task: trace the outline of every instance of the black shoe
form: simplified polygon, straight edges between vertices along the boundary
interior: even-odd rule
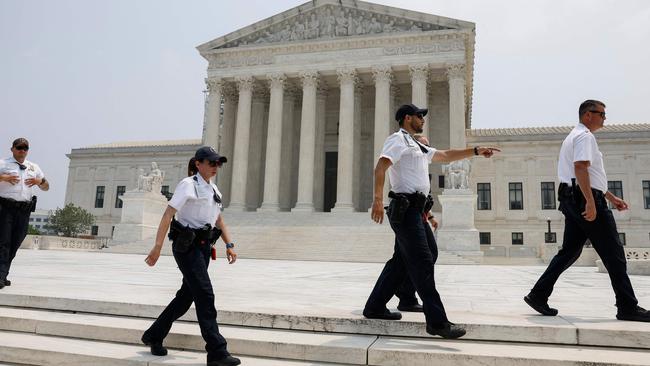
[[[159,356],[165,356],[168,354],[168,350],[162,344],[162,342],[159,342],[151,340],[145,333],[142,337],[141,340],[145,345],[150,346],[150,350],[152,355]]]
[[[397,320],[400,320],[402,317],[401,313],[397,312],[392,312],[387,309],[383,312],[373,312],[365,310],[363,312],[364,317],[371,319]]]
[[[450,322],[446,322],[442,327],[437,328],[428,326],[428,324],[426,328],[426,332],[431,335],[438,335],[446,339],[454,339],[462,337],[466,334],[466,330],[459,326]]]
[[[548,303],[545,301],[543,302],[538,300],[530,294],[524,297],[524,301],[532,308],[541,314],[547,316],[555,316],[558,314],[558,310],[554,308],[549,307]]]
[[[229,355],[221,359],[209,361],[207,362],[207,366],[233,366],[240,365],[241,363],[240,359],[233,357]]]
[[[4,285],[7,286],[11,286],[11,281],[6,279],[4,281]]]
[[[410,305],[403,305],[399,304],[397,308],[399,310],[403,312],[423,312],[423,306],[417,303]]]
[[[639,306],[638,306],[632,311],[627,311],[623,312],[619,311],[615,317],[619,320],[637,321],[642,322],[650,322],[650,312]]]

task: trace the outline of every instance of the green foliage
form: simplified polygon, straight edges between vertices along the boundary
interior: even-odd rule
[[[36,228],[30,224],[29,226],[28,224],[28,234],[31,235],[41,235],[41,232]]]
[[[87,231],[94,223],[95,219],[93,215],[84,209],[69,202],[64,208],[57,208],[55,212],[49,217],[50,224],[47,226],[56,232],[68,237],[75,237],[80,233]]]

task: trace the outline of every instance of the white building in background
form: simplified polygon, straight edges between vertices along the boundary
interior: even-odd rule
[[[29,225],[40,231],[43,234],[49,234],[53,232],[46,227],[49,225],[49,219],[50,211],[48,210],[37,209],[36,211],[31,213],[29,220]]]
[[[562,233],[562,215],[556,210],[556,160],[561,142],[571,127],[480,130],[471,130],[472,86],[474,63],[475,24],[469,22],[359,1],[343,0],[314,0],[199,46],[199,53],[208,60],[206,110],[202,140],[122,143],[75,148],[71,152],[66,201],[86,208],[98,218],[92,233],[108,237],[120,219],[120,194],[135,187],[139,169],[147,170],[153,160],[166,172],[163,190],[173,192],[176,183],[186,175],[187,162],[201,143],[216,147],[228,160],[217,178],[228,211],[285,218],[288,226],[300,215],[312,212],[350,213],[368,211],[372,200],[372,170],[385,138],[398,128],[393,115],[398,106],[407,102],[429,108],[425,132],[434,147],[443,149],[488,144],[501,146],[505,151],[494,159],[475,159],[470,177],[471,187],[479,196],[475,219],[487,254],[511,256],[537,256],[550,218],[553,233]],[[626,243],[633,246],[650,246],[650,124],[607,126],[597,135],[605,157],[612,191],[622,193],[633,209],[616,216]],[[431,164],[432,195],[440,195],[444,186],[440,164]],[[293,213],[277,216],[276,211]]]

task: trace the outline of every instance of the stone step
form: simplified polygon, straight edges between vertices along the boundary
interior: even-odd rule
[[[617,321],[611,318],[581,318],[565,316],[545,317],[531,314],[530,316],[485,314],[464,312],[453,314],[453,319],[460,319],[467,330],[467,334],[463,339],[473,340],[522,342],[573,345],[626,347],[650,349],[650,323]],[[426,333],[422,314],[406,313],[401,321],[387,321],[366,319],[358,312],[336,316],[327,315],[317,316],[312,315],[244,312],[219,309],[219,324],[226,325],[292,330],[385,336],[429,337]],[[0,305],[16,307],[89,313],[145,318],[156,318],[165,307],[159,305],[47,297],[41,296],[29,296],[14,294],[4,294],[0,298]],[[195,322],[195,311],[191,310],[180,320]]]
[[[432,365],[441,366],[483,366],[487,365],[504,366],[598,366],[627,366],[650,365],[650,356],[647,349],[638,349],[603,347],[547,345],[524,343],[486,342],[474,341],[451,341],[388,337],[380,337],[368,351],[368,365],[393,366],[401,365],[418,366],[428,366]]]
[[[236,326],[220,325],[220,331],[228,341],[229,349],[232,353],[244,355],[299,360],[362,364],[366,362],[367,348],[376,340],[376,336],[283,330]],[[152,320],[148,319],[102,315],[0,307],[0,330],[26,332],[49,336],[61,336],[82,339],[124,343],[139,345],[143,331],[151,325]],[[186,322],[175,322],[165,342],[166,347],[199,351],[204,349],[205,344],[202,338],[198,324]],[[141,351],[147,351],[146,346],[140,346]]]
[[[66,365],[119,366],[156,366],[169,365],[202,366],[206,364],[206,351],[200,352],[184,351],[171,349],[167,357],[152,356],[144,346],[85,340],[52,336],[14,332],[0,331],[0,362],[16,363],[21,365],[56,366]],[[277,359],[242,356],[242,365],[253,366],[328,366],[343,365],[331,363]]]

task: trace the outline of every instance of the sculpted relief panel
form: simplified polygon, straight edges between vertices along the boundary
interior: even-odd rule
[[[445,29],[449,28],[434,24],[420,22],[388,15],[379,14],[363,10],[331,6],[325,6],[297,16],[268,28],[254,33],[242,39],[238,39],[225,44],[222,48],[230,48],[250,44],[261,44],[330,38],[381,33],[408,32],[418,32]]]

